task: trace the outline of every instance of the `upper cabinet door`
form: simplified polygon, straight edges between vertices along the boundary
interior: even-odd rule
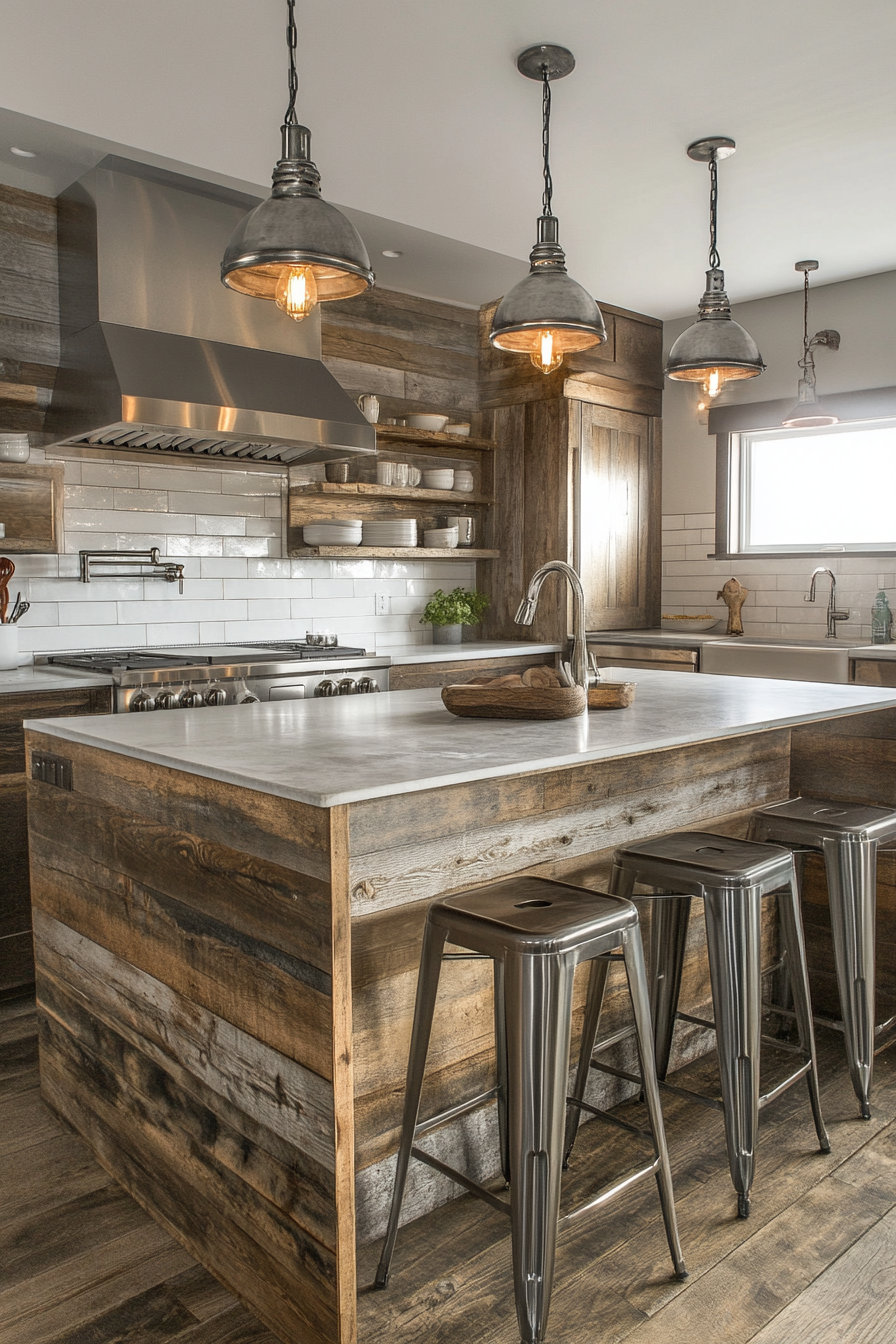
[[[660,624],[660,503],[659,422],[649,417],[586,403],[581,405],[581,426],[575,509],[575,553],[586,596],[586,630],[645,628]]]

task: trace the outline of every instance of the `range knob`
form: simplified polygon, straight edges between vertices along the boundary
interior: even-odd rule
[[[259,703],[259,697],[250,692],[247,692],[240,697],[238,703],[242,705],[255,703]]]
[[[202,707],[205,703],[205,697],[202,691],[189,687],[181,694],[181,705],[186,708]]]
[[[338,695],[339,691],[335,682],[330,679],[324,679],[319,683],[314,692],[315,697],[328,697]]]
[[[220,687],[214,687],[208,693],[206,697],[206,703],[211,706],[219,706],[227,704],[228,698],[226,690]]]
[[[372,693],[378,693],[380,689],[375,679],[369,676],[359,678],[356,684],[355,693],[359,694]]]
[[[355,679],[350,677],[345,677],[340,680],[338,684],[338,695],[350,695],[356,693],[357,685]]]
[[[139,691],[131,700],[129,704],[129,712],[143,712],[154,711],[156,708],[156,701],[154,697],[145,691]]]
[[[156,708],[163,710],[172,710],[180,707],[180,698],[179,693],[171,689],[167,688],[160,692],[156,699]]]

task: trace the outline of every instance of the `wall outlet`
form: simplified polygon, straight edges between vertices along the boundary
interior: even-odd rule
[[[375,613],[378,615],[390,615],[390,598],[388,594],[384,593],[377,593],[375,597]]]

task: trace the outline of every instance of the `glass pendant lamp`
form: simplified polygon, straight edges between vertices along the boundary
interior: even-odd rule
[[[692,143],[686,151],[691,159],[709,163],[710,181],[710,233],[709,268],[706,273],[706,288],[699,305],[697,321],[679,336],[670,350],[665,370],[666,375],[672,379],[699,383],[707,396],[715,398],[727,382],[754,377],[762,373],[765,367],[757,346],[746,330],[732,318],[717,246],[718,161],[735,153],[735,142],[727,137],[715,136]]]
[[[551,81],[568,75],[576,65],[573,55],[566,48],[543,44],[521,52],[516,64],[523,76],[543,83],[543,209],[538,221],[538,237],[530,255],[530,273],[504,296],[493,315],[490,343],[501,349],[529,355],[533,365],[546,375],[559,367],[567,353],[584,350],[607,341],[603,318],[593,297],[567,274],[564,251],[560,248],[558,219],[552,212],[552,180],[549,160],[551,100]]]
[[[795,263],[795,269],[804,274],[803,333],[803,356],[798,362],[802,372],[798,385],[798,401],[782,422],[783,426],[797,428],[817,428],[839,423],[839,417],[823,412],[817,398],[814,349],[821,347],[837,351],[840,346],[840,333],[829,328],[818,332],[810,340],[808,330],[809,273],[818,269],[818,260],[804,260]]]
[[[229,240],[221,266],[222,283],[237,292],[273,301],[294,320],[302,320],[320,302],[348,298],[367,290],[375,281],[363,240],[348,219],[320,196],[320,174],[311,159],[311,131],[298,123],[295,108],[297,94],[295,0],[287,0],[288,14],[287,41],[289,56],[289,101],[282,130],[282,156],[273,173],[272,196],[244,217]]]

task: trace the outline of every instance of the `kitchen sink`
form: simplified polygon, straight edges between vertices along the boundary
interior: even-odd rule
[[[837,683],[847,684],[849,675],[849,645],[832,640],[787,640],[771,637],[746,637],[713,641],[703,644],[700,667],[704,673]]]

